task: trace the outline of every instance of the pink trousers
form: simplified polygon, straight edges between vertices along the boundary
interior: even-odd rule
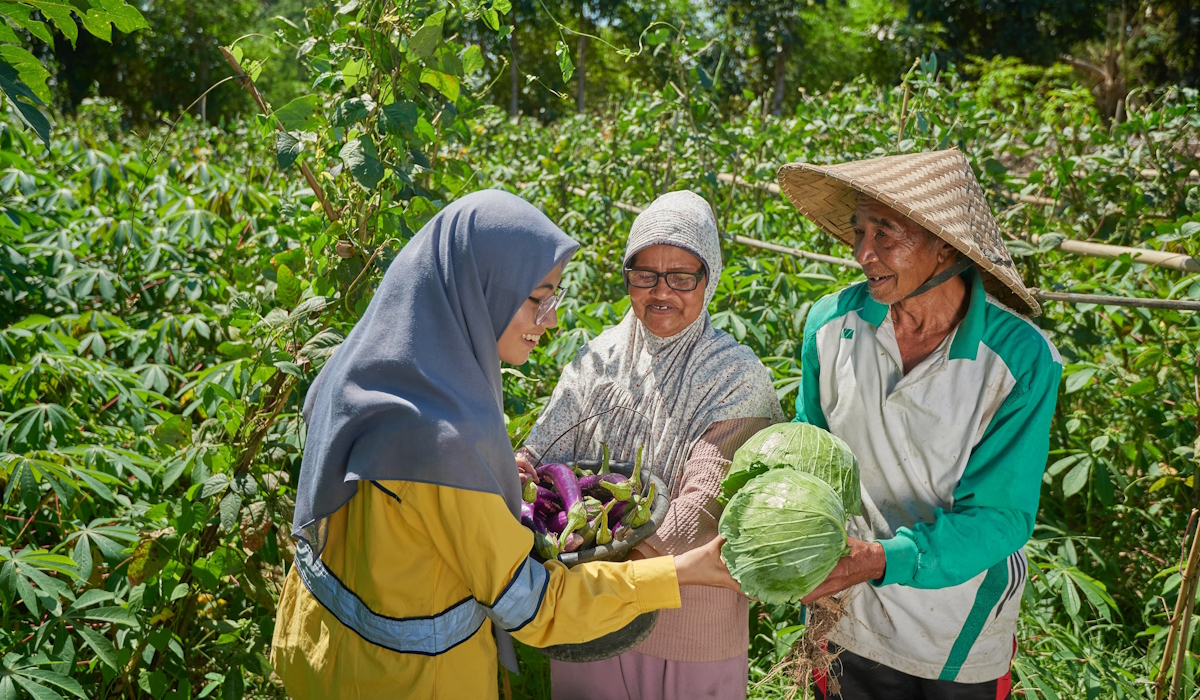
[[[581,663],[551,661],[552,700],[690,700],[702,698],[721,700],[743,700],[747,697],[748,667],[748,654],[716,662],[683,662],[666,660],[631,651],[612,658],[597,662]]]

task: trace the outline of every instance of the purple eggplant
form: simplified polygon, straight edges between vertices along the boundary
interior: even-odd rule
[[[534,525],[533,521],[534,517],[534,508],[532,504],[523,500],[521,504],[520,518],[521,524],[530,529],[533,529]]]
[[[628,500],[628,495],[631,491],[631,487],[624,476],[620,474],[608,473],[610,474],[598,474],[582,478],[578,483],[582,494],[596,499],[605,503],[615,497],[619,500]]]
[[[550,531],[561,535],[565,531],[569,524],[569,518],[566,512],[558,511],[558,512],[546,518],[544,522]]]
[[[586,512],[578,482],[570,467],[560,463],[556,463],[543,466],[537,470],[540,479],[547,479],[553,486],[555,492],[561,498],[563,511],[567,513],[569,521],[561,536],[561,542],[572,532],[584,526],[587,521]]]
[[[613,523],[619,522],[631,503],[627,501],[614,500],[609,503],[612,503],[612,508],[608,515],[609,521]]]
[[[562,552],[574,552],[581,548],[584,543],[584,537],[578,532],[571,532],[563,539]]]
[[[539,485],[536,488],[536,498],[534,502],[534,511],[545,519],[562,510],[562,502],[558,495],[546,488]]]

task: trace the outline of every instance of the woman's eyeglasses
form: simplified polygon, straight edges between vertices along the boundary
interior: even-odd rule
[[[705,276],[704,272],[696,273],[674,272],[659,273],[655,271],[624,268],[624,278],[627,285],[643,289],[651,289],[657,286],[659,278],[665,278],[668,287],[677,291],[694,291]]]
[[[539,305],[535,317],[535,325],[542,325],[554,312],[565,296],[565,289],[560,287],[555,292],[543,299],[538,299],[530,295],[529,300]]]

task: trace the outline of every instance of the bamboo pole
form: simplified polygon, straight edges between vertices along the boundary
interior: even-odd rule
[[[743,245],[772,251],[810,260],[859,269],[862,268],[856,261],[794,248],[787,247],[738,235],[727,234],[722,237],[737,243]],[[643,212],[642,208],[622,202],[612,201],[611,206],[637,215]],[[578,196],[586,198],[589,194],[588,190],[576,187],[566,187],[568,191]]]
[[[856,261],[799,249],[791,248],[738,235],[727,234],[726,238],[738,244],[772,251],[810,260],[857,269],[862,269]]]
[[[1129,247],[1066,239],[1057,248],[1064,252],[1100,258],[1115,259],[1125,254],[1131,255],[1133,262],[1167,268],[1190,273],[1200,272],[1200,261],[1185,254],[1141,248]],[[1041,237],[1034,235],[1031,240],[1036,245]]]
[[[273,112],[267,105],[252,80],[244,71],[235,57],[224,47],[220,47],[221,52],[234,71],[238,82],[247,89],[265,116],[270,116]],[[323,189],[305,162],[300,159],[299,167],[307,183],[314,193],[331,222],[336,222],[340,219],[328,199]],[[277,122],[276,124],[278,131],[285,132],[283,126]]]
[[[1085,303],[1108,306],[1113,306],[1147,308],[1196,311],[1200,311],[1200,301],[1128,297],[1079,293],[1068,293],[1050,292],[1035,288],[1029,288],[1029,292],[1036,298],[1046,301],[1056,301],[1075,304]]]
[[[1182,676],[1188,660],[1191,618],[1193,613],[1197,582],[1194,578],[1190,583],[1191,584],[1186,592],[1181,591],[1189,603],[1185,608],[1179,634],[1179,648],[1176,655],[1173,675],[1168,695],[1168,700],[1177,700],[1181,686]]]
[[[1200,526],[1193,534],[1192,543],[1179,589],[1179,594],[1170,623],[1162,662],[1158,674],[1154,680],[1155,692],[1155,700],[1163,700],[1166,692],[1166,675],[1175,657],[1178,635],[1186,611],[1190,613],[1194,599],[1197,565],[1200,560]],[[1194,509],[1193,518],[1197,514]],[[1181,656],[1186,654],[1185,648]]]

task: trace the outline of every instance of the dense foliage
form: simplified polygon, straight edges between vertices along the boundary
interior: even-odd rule
[[[860,80],[803,99],[791,117],[723,112],[700,63],[707,42],[670,31],[645,37],[672,79],[622,94],[595,114],[564,118],[552,127],[511,121],[480,98],[497,69],[467,37],[508,32],[506,0],[479,5],[395,7],[366,1],[310,10],[305,23],[283,29],[315,81],[311,93],[225,131],[186,124],[142,139],[120,132],[120,106],[94,101],[53,133],[49,151],[12,117],[0,129],[0,489],[0,697],[198,697],[283,696],[266,661],[278,589],[290,557],[287,534],[303,432],[298,410],[314,374],[358,316],[395,251],[439,208],[462,192],[493,185],[521,192],[584,244],[564,277],[569,292],[554,339],[505,375],[510,432],[518,443],[576,349],[628,310],[615,265],[633,216],[616,202],[643,206],[664,190],[691,188],[708,198],[724,231],[845,257],[847,251],[761,187],[784,161],[827,162],[956,145],[969,155],[1030,286],[1142,296],[1200,299],[1200,276],[1116,260],[1073,257],[1055,250],[1065,236],[1199,253],[1200,190],[1187,173],[1199,165],[1200,102],[1195,91],[1170,89],[1143,96],[1121,124],[1105,126],[1088,93],[1062,68],[1041,69],[1001,60],[942,71],[926,60],[896,87]],[[1027,549],[1035,568],[1026,592],[1016,670],[1023,689],[1045,697],[1138,697],[1161,657],[1164,621],[1178,593],[1180,541],[1198,496],[1200,324],[1193,313],[1049,304],[1037,322],[1061,349],[1066,365],[1037,530]],[[853,270],[729,246],[713,321],[755,350],[775,375],[777,391],[790,416],[798,379],[796,349],[811,302],[857,278]],[[798,632],[794,608],[761,605],[753,624],[753,677],[761,678]],[[517,695],[544,692],[545,677],[536,654],[525,649]],[[718,173],[733,173],[752,184],[729,186]],[[257,58],[233,51],[254,77]]]

